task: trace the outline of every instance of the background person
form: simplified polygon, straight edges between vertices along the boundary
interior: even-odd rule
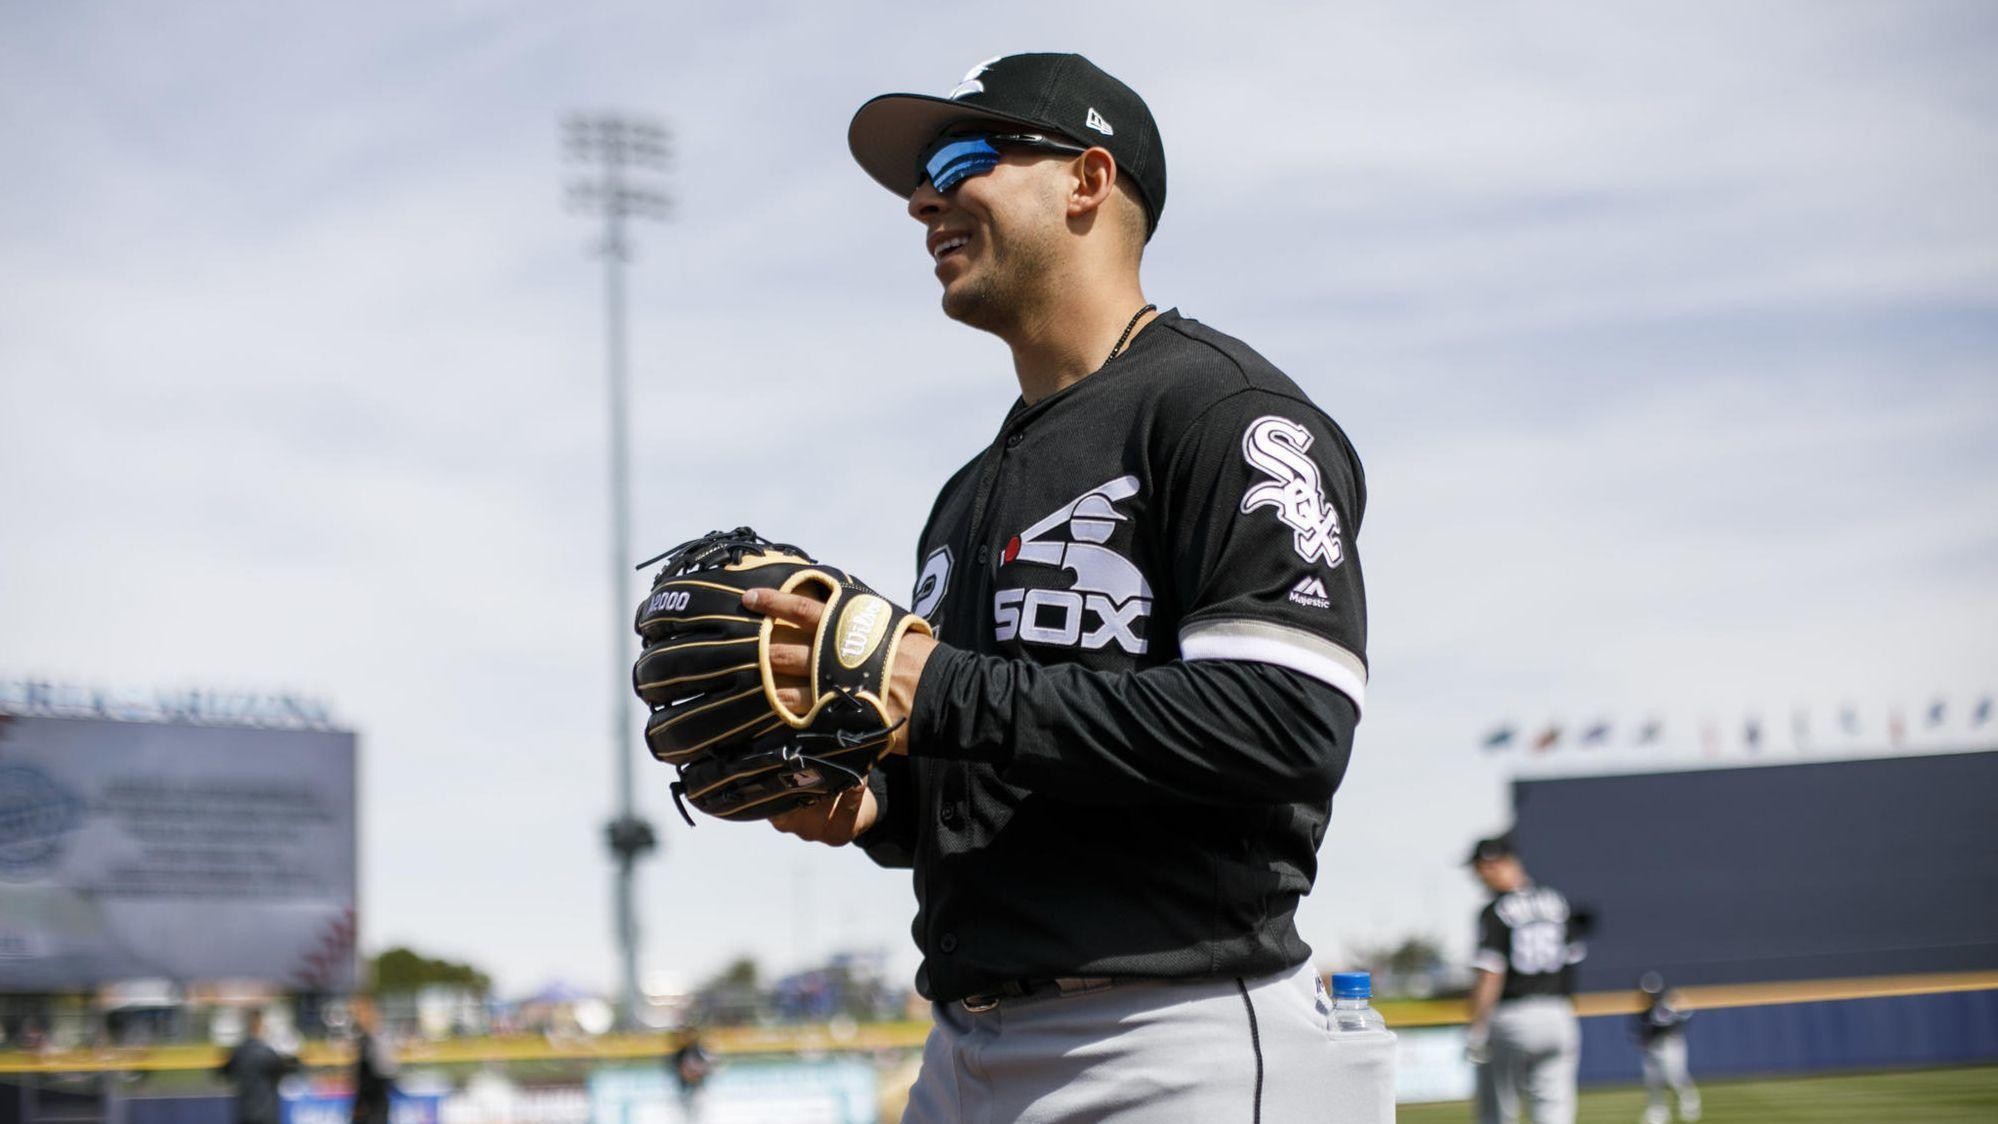
[[[1677,991],[1666,990],[1661,974],[1649,971],[1640,979],[1639,994],[1645,1008],[1633,1017],[1632,1031],[1643,1053],[1642,1065],[1648,1103],[1643,1119],[1646,1124],[1668,1124],[1673,1117],[1667,1094],[1668,1087],[1676,1097],[1679,1119],[1690,1123],[1701,1119],[1701,1097],[1689,1074],[1685,1030],[1693,1013],[1682,1008]]]
[[[691,1124],[700,1119],[703,1089],[713,1070],[714,1060],[702,1043],[698,1030],[690,1029],[681,1034],[677,1047],[668,1058],[668,1070],[674,1081],[684,1119]]]
[[[249,1012],[243,1039],[234,1047],[217,1073],[232,1087],[234,1094],[234,1118],[237,1124],[279,1124],[282,1113],[282,1103],[279,1087],[282,1078],[300,1068],[298,1059],[276,1049],[265,1040],[265,1015],[260,1009]]]
[[[1474,980],[1470,997],[1469,1056],[1477,1066],[1476,1115],[1481,1124],[1511,1124],[1518,1119],[1522,1100],[1534,1124],[1573,1124],[1576,1111],[1576,1087],[1581,1034],[1572,1001],[1574,964],[1581,960],[1585,950],[1572,936],[1570,905],[1557,890],[1532,882],[1508,835],[1478,840],[1469,860],[1477,877],[1495,896],[1479,915]]]
[[[351,1116],[352,1124],[388,1124],[397,1061],[393,1051],[381,1035],[379,1011],[371,997],[361,996],[353,1002],[353,1015],[356,1034],[353,1078],[354,1094]]]

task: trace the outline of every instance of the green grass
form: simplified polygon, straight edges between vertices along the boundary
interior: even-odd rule
[[[1960,1068],[1779,1079],[1700,1081],[1706,1124],[1833,1124],[1850,1121],[1883,1124],[1998,1121],[1998,1067]],[[1646,1102],[1642,1088],[1585,1089],[1580,1100],[1578,1124],[1637,1124]],[[1473,1119],[1468,1102],[1402,1106],[1398,1113],[1399,1124],[1462,1124]]]

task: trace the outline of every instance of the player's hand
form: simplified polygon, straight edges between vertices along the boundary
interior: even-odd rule
[[[816,634],[824,612],[824,603],[812,597],[765,588],[748,590],[742,598],[744,606],[773,618],[783,625],[773,633],[769,661],[772,672],[797,685],[778,687],[779,701],[797,713],[810,709],[808,686],[811,664],[810,639]],[[906,754],[908,746],[908,720],[922,670],[938,643],[928,635],[913,630],[903,635],[886,685],[886,702],[890,720],[903,723],[891,737],[890,754]]]
[[[878,817],[878,804],[871,789],[864,784],[852,787],[830,799],[808,806],[797,808],[772,818],[769,822],[779,831],[795,835],[808,841],[824,843],[829,846],[844,846],[871,827]]]
[[[1485,1028],[1473,1027],[1468,1031],[1464,1054],[1465,1060],[1473,1065],[1485,1065],[1489,1060],[1489,1031]]]

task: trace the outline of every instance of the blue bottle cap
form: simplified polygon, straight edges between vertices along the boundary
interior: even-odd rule
[[[1332,986],[1335,999],[1371,999],[1371,980],[1370,973],[1363,971],[1333,973],[1332,978]]]

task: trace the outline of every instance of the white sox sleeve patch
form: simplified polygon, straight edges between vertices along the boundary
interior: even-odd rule
[[[1267,479],[1246,489],[1239,508],[1244,515],[1265,507],[1275,508],[1275,517],[1292,530],[1296,554],[1307,563],[1317,560],[1333,568],[1342,562],[1344,553],[1338,514],[1327,502],[1318,466],[1307,454],[1315,438],[1305,426],[1282,416],[1268,415],[1254,420],[1243,434],[1242,449],[1245,460]]]

